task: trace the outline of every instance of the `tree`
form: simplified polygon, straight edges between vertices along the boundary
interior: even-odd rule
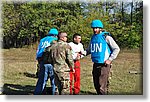
[[[83,43],[86,47],[88,45],[93,32],[90,25],[93,19],[99,19],[103,22],[105,30],[111,33],[112,35],[116,40],[120,47],[137,48],[141,47],[142,46],[143,24],[143,2],[125,2],[116,0],[115,2],[108,1],[88,2],[56,2],[50,3],[52,2],[23,2],[19,3],[9,2],[11,3],[3,2],[2,10],[3,12],[3,38],[5,39],[4,46],[12,45],[10,46],[13,47],[21,47],[27,44],[33,43],[38,40],[36,39],[38,38],[40,39],[47,35],[48,31],[53,27],[57,28],[58,30],[63,32],[67,32],[69,37],[69,41],[73,40],[72,39],[72,34],[77,33],[81,34]],[[132,6],[131,12],[127,9],[131,7]],[[10,40],[5,40],[8,39]]]

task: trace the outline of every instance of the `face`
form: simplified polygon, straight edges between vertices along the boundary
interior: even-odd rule
[[[65,42],[67,42],[67,38],[69,37],[65,36],[63,38],[64,43]]]
[[[95,34],[99,34],[101,30],[100,28],[93,28],[94,35]]]
[[[74,42],[79,43],[81,42],[81,36],[77,36],[74,38]]]

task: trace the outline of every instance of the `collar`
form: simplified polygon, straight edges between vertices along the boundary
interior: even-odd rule
[[[74,44],[78,45],[80,43],[77,43],[73,41]]]

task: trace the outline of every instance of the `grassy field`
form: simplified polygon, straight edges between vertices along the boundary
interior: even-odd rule
[[[3,90],[3,94],[10,95],[32,95],[36,84],[37,78],[35,78],[36,67],[36,63],[37,63],[35,59],[36,50],[34,46],[33,47],[17,49],[2,49],[3,57],[3,67],[4,65],[3,72],[3,85],[4,83]],[[113,63],[112,72],[113,70],[112,76],[110,82],[109,95],[142,95],[143,93],[143,75],[142,70],[143,72],[142,61],[142,53],[138,50],[121,50],[120,55],[119,53],[118,57]],[[93,63],[91,61],[90,56],[88,56],[81,59],[81,94],[86,95],[95,95],[96,93],[95,89],[94,88],[92,76],[92,65]],[[138,73],[139,74],[129,73],[131,71],[137,71]],[[48,83],[47,87],[50,87],[49,80]]]

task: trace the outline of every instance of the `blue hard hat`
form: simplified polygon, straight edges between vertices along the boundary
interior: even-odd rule
[[[48,35],[58,35],[58,30],[55,28],[54,28],[50,29],[50,31],[48,33]]]
[[[94,28],[103,28],[103,23],[99,20],[93,20],[91,24],[91,27]]]

